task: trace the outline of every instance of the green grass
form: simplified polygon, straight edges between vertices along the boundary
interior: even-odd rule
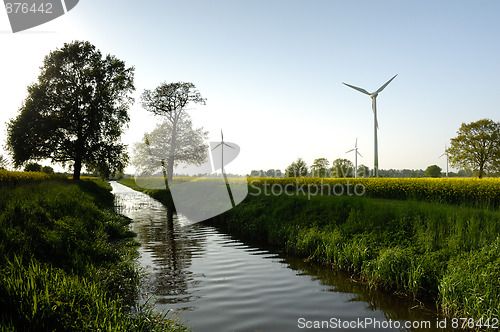
[[[165,319],[164,315],[155,313],[147,306],[137,307],[136,302],[140,275],[135,262],[138,244],[128,226],[130,220],[113,213],[113,198],[107,183],[96,181],[73,181],[60,179],[0,188],[0,326],[2,330],[15,330],[38,331],[46,330],[71,331],[174,331],[187,329],[175,322]]]
[[[248,235],[278,245],[295,254],[356,273],[369,284],[422,300],[432,300],[443,313],[460,317],[487,318],[499,317],[500,307],[500,254],[498,250],[500,229],[500,213],[495,211],[417,201],[401,201],[355,197],[315,196],[308,200],[306,196],[250,196],[235,208],[208,222],[228,228],[232,232]]]

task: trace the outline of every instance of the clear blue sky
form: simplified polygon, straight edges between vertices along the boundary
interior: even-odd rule
[[[128,145],[136,142],[160,120],[147,114],[140,106],[139,97],[145,88],[152,89],[162,82],[192,81],[207,100],[207,105],[195,107],[190,113],[196,126],[202,126],[209,131],[211,140],[218,140],[222,127],[226,140],[241,145],[241,155],[227,167],[227,171],[244,174],[253,169],[284,168],[300,156],[310,165],[315,158],[325,157],[331,162],[337,158],[354,159],[354,155],[344,153],[353,147],[357,136],[359,149],[363,157],[357,161],[373,168],[373,118],[370,98],[341,84],[345,82],[373,91],[394,75],[399,75],[378,97],[379,145],[379,168],[424,168],[432,164],[447,167],[444,158],[438,158],[462,123],[487,118],[499,121],[500,109],[500,1],[278,1],[110,1],[82,0],[73,10],[56,20],[24,32],[12,34],[5,11],[0,11],[0,125],[16,115],[26,93],[26,86],[36,80],[44,55],[72,40],[88,40],[104,53],[111,53],[136,68],[136,104],[130,109],[131,121],[123,139]],[[0,130],[0,140],[4,146],[6,130]]]

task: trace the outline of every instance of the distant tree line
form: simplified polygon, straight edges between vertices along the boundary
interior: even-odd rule
[[[354,167],[350,161],[345,159],[338,159],[334,161],[333,166],[328,168],[324,167],[321,168],[309,167],[302,158],[298,158],[298,160],[294,162],[283,172],[278,169],[270,169],[266,171],[262,170],[253,170],[246,176],[255,177],[314,177],[337,178],[350,178],[354,177],[353,171]],[[396,178],[410,178],[433,177],[444,177],[445,175],[437,165],[430,165],[425,171],[421,169],[379,169],[379,177]],[[460,170],[457,172],[449,172],[448,177],[471,177],[475,175],[472,171]],[[372,174],[369,168],[364,165],[358,165],[358,177],[370,177]]]
[[[29,163],[24,167],[24,171],[27,172],[41,172],[49,174],[54,174],[54,169],[50,166],[43,166],[37,163]]]

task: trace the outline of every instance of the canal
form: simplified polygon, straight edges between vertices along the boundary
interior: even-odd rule
[[[132,230],[138,234],[137,239],[141,244],[139,263],[149,273],[141,289],[143,300],[151,297],[157,311],[169,310],[169,317],[179,319],[195,332],[226,331],[322,331],[326,330],[375,331],[445,331],[436,327],[437,317],[432,311],[418,304],[385,292],[372,290],[350,278],[348,274],[289,255],[262,243],[257,243],[233,236],[220,229],[200,223],[191,223],[186,218],[171,213],[160,203],[146,195],[115,182],[111,182],[118,212],[132,219]],[[408,323],[418,328],[406,327]]]

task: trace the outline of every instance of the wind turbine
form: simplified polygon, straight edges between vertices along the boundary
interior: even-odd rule
[[[374,176],[378,178],[378,150],[377,131],[378,127],[377,116],[376,102],[376,98],[381,91],[398,75],[396,75],[379,88],[379,89],[372,93],[370,93],[364,89],[348,84],[343,82],[343,84],[354,89],[363,93],[371,97],[372,101],[372,107],[374,115]]]
[[[445,148],[444,152],[440,157],[440,158],[445,155],[446,155],[447,166],[446,171],[446,177],[448,177],[448,169],[449,157],[446,144],[445,143]]]
[[[358,153],[362,158],[362,155],[358,152],[357,141],[357,137],[356,139],[355,148],[348,151],[345,153],[348,153],[352,151],[355,151],[355,178],[357,178],[357,157]]]
[[[233,147],[228,144],[224,142],[222,128],[221,131],[221,142],[212,149],[212,151],[219,147],[220,145],[221,149],[221,170],[223,175],[230,199],[232,206],[235,207],[234,199],[228,182],[227,177],[224,170],[224,146],[234,149],[234,147]]]

